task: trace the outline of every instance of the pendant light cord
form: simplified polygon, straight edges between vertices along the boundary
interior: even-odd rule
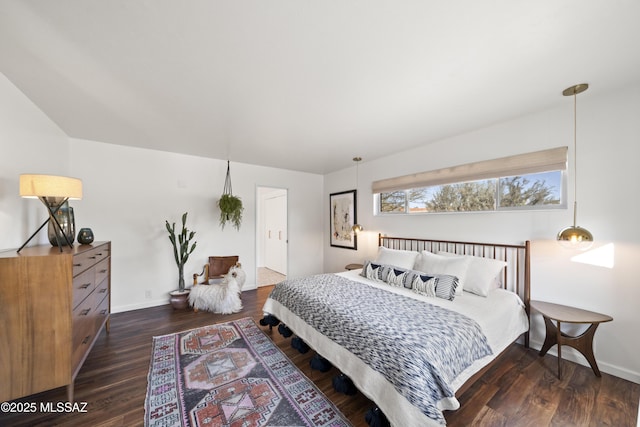
[[[573,226],[576,227],[577,221],[577,178],[578,174],[577,161],[577,95],[578,94],[574,93],[574,153],[574,211]]]

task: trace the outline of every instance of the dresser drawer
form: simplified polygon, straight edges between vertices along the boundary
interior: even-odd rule
[[[96,297],[96,301],[100,301],[102,300],[104,296],[108,294],[110,290],[109,287],[109,282],[108,277],[104,277],[95,287]]]
[[[74,333],[73,347],[72,349],[71,366],[72,372],[75,372],[89,350],[94,339],[95,333],[95,329],[88,324],[85,328],[78,332],[77,337]]]
[[[73,308],[75,308],[81,303],[94,291],[95,287],[95,268],[90,269],[85,271],[73,279]]]
[[[80,305],[73,310],[72,315],[72,367],[74,370],[89,349],[95,335],[95,317],[96,319],[94,293],[84,299]]]
[[[109,261],[111,261],[107,258],[108,259],[104,259],[98,263],[95,267],[95,284],[99,284],[110,275],[110,268]]]
[[[97,294],[98,299],[103,298],[97,305],[95,309],[95,317],[96,321],[95,326],[98,334],[101,327],[105,321],[109,317],[110,311],[110,302],[109,293],[103,294]]]
[[[109,257],[110,254],[108,245],[102,245],[95,248],[79,253],[74,256],[73,263],[73,273],[74,277],[79,274],[101,261]]]

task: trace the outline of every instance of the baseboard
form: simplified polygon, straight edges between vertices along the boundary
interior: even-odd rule
[[[604,361],[596,360],[600,371],[632,382],[640,384],[640,373],[631,371],[625,368],[610,364]],[[591,368],[584,356],[571,347],[563,346],[562,351],[563,355],[562,356],[563,360],[566,360]],[[530,347],[539,351],[544,343],[531,340]],[[553,346],[547,353],[557,357],[557,346]]]
[[[160,300],[151,300],[133,304],[118,306],[111,306],[111,313],[115,313],[131,311],[139,309],[149,308],[169,304],[169,300],[168,296]]]
[[[115,306],[111,307],[111,313],[115,313],[131,311],[141,309],[154,307],[169,304],[169,300],[168,295],[166,298],[153,300],[146,300],[142,302],[127,305]],[[256,284],[244,284],[243,291],[255,290],[257,288]]]

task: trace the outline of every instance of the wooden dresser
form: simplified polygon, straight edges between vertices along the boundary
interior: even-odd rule
[[[73,401],[73,382],[101,330],[105,326],[109,332],[111,242],[95,242],[90,245],[75,245],[71,248],[65,246],[62,253],[58,248],[47,245],[24,248],[19,254],[14,250],[0,252],[0,402],[14,399],[66,385],[69,403]]]

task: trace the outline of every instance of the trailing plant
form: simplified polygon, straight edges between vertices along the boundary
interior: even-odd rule
[[[184,270],[184,266],[188,259],[190,254],[195,250],[197,242],[194,241],[190,248],[189,246],[196,233],[195,231],[190,231],[186,226],[186,222],[188,213],[186,211],[182,216],[182,229],[176,239],[175,226],[175,222],[170,225],[168,221],[165,221],[167,230],[169,234],[169,239],[173,246],[175,260],[178,268],[179,278],[179,291],[185,291]]]
[[[243,205],[240,198],[232,194],[232,189],[230,173],[230,166],[228,160],[227,165],[227,169],[223,193],[218,202],[218,206],[220,209],[220,225],[221,225],[222,230],[227,222],[232,222],[235,228],[239,230],[242,221]]]
[[[218,203],[221,213],[220,218],[220,224],[223,229],[227,222],[231,222],[238,231],[241,225],[243,209],[244,210],[242,202],[240,198],[231,194],[223,194],[219,200]]]

